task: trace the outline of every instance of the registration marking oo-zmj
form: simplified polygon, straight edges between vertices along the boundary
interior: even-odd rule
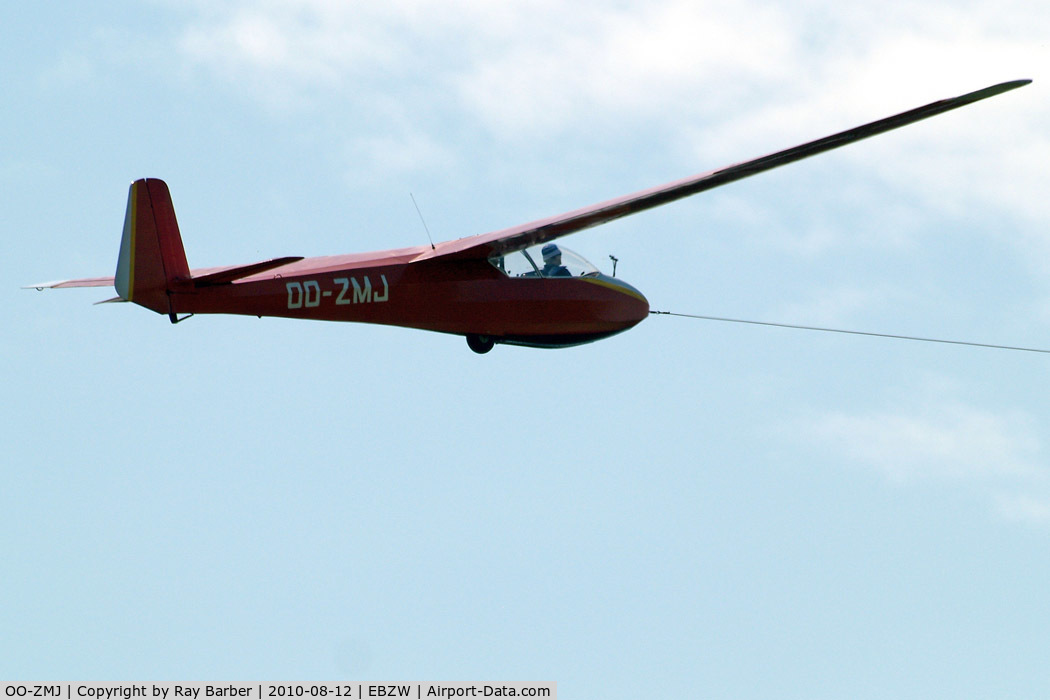
[[[336,285],[336,289],[323,289],[319,280],[291,281],[286,283],[287,309],[314,308],[321,306],[322,300],[330,298],[335,295],[334,305],[344,305],[368,303],[380,303],[389,301],[389,285],[384,274],[379,275],[382,288],[381,293],[378,286],[374,288],[368,275],[360,277],[361,281],[356,277],[333,278],[332,283]]]

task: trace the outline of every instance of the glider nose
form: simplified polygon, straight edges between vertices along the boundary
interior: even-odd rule
[[[601,280],[604,284],[620,293],[617,311],[619,316],[617,320],[623,324],[625,328],[630,328],[645,319],[649,313],[649,303],[645,296],[636,288],[619,278],[609,277],[603,275]]]
[[[645,319],[649,315],[650,307],[649,303],[645,296],[634,287],[625,284],[625,293],[628,298],[628,313],[631,320],[631,326],[635,325]]]

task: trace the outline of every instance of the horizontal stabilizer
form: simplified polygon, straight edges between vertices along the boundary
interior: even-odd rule
[[[190,278],[195,288],[199,288],[226,284],[253,275],[303,260],[303,256],[289,256],[225,269]],[[114,277],[98,277],[78,279],[51,281],[38,283],[24,286],[23,289],[35,289],[39,290],[48,289],[87,287],[99,287],[114,286]]]
[[[91,278],[68,280],[64,280],[45,282],[24,286],[23,289],[36,289],[38,290],[60,288],[97,287],[113,286],[114,282],[114,277],[99,277],[95,278]]]
[[[226,284],[256,274],[302,260],[304,256],[289,256],[223,270],[190,279],[196,288]]]
[[[125,303],[128,301],[119,296],[97,302],[93,305],[98,305],[112,303]]]

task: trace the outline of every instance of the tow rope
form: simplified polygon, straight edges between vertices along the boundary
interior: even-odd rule
[[[653,315],[663,315],[719,322],[753,325],[811,331],[865,336],[922,342],[957,345],[1023,352],[1050,354],[1050,349],[1045,349],[965,341],[913,336],[823,327],[721,317],[680,313],[667,311],[652,311],[648,312]]]

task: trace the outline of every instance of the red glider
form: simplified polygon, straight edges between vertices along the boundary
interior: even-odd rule
[[[557,238],[710,189],[982,100],[1028,84],[1029,80],[1016,80],[937,102],[773,154],[513,228],[431,245],[372,253],[310,258],[284,257],[241,266],[189,269],[168,187],[159,179],[140,179],[131,185],[115,277],[70,280],[31,285],[39,289],[114,285],[119,297],[110,301],[130,301],[165,315],[174,323],[199,313],[219,313],[387,324],[466,336],[470,349],[482,354],[498,343],[551,348],[574,346],[605,338],[633,327],[649,315],[647,299],[630,284],[602,273],[582,259],[552,242]]]

